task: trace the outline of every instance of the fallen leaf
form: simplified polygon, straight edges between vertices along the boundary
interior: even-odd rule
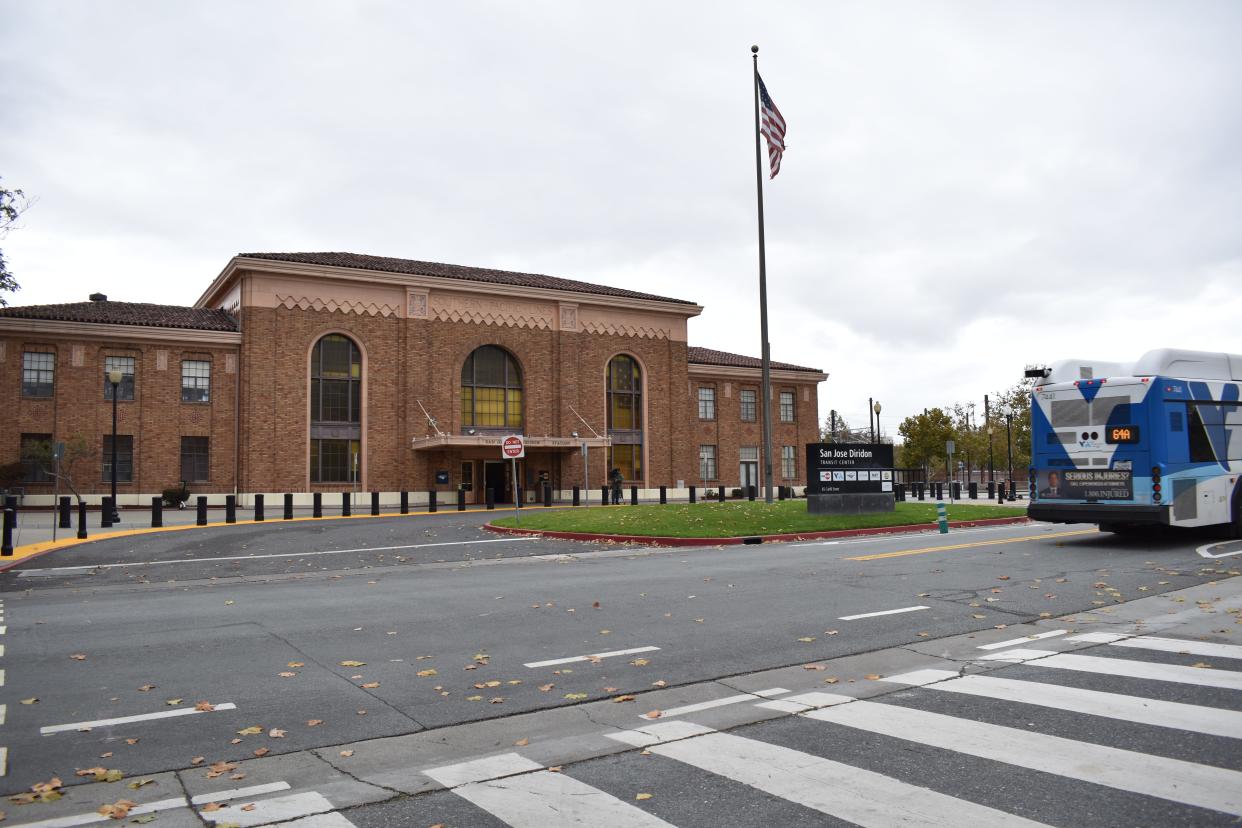
[[[638,658],[631,661],[630,664],[633,666],[646,666],[650,663],[649,659],[642,658]]]
[[[611,630],[604,629],[599,631],[600,636],[601,635],[607,635],[611,633]]]
[[[88,657],[84,654],[78,653],[76,654],[71,654],[69,657],[74,660],[83,661]]]
[[[544,685],[539,686],[539,691],[544,692],[548,692],[552,690],[555,686],[552,682]]]
[[[488,700],[490,704],[500,704],[504,702],[504,697],[495,697]]]
[[[630,702],[635,701],[636,696],[627,694],[615,697],[611,700],[615,703],[626,702]]]
[[[663,680],[658,680],[652,683],[652,687],[663,688],[667,686],[667,682]]]
[[[983,619],[987,616],[983,614],[979,614],[975,613],[977,614],[972,614],[972,617],[976,619]]]
[[[290,662],[286,665],[291,668],[300,668],[306,665],[302,662]]]
[[[283,677],[294,677],[298,675],[296,672],[288,671],[283,671],[279,673],[278,672],[278,676]]]
[[[27,705],[31,705],[39,703],[39,698],[35,697],[20,700],[20,704]]]
[[[354,750],[341,750],[339,755],[346,758],[352,757],[354,754]]]
[[[137,790],[147,785],[155,782],[155,780],[150,778],[145,778],[132,781],[128,783],[127,787],[131,789]]]
[[[347,660],[339,662],[340,666],[349,667],[359,667],[364,666],[367,664],[364,662],[352,660]]]
[[[805,643],[811,643],[817,640],[813,637],[801,637],[796,640]]]
[[[323,722],[323,720],[315,719],[311,719],[306,722],[307,727],[315,727],[321,725]]]
[[[481,701],[483,697],[480,695],[473,695],[471,696],[467,696],[465,700],[473,702]]]
[[[253,803],[249,803],[241,807],[241,810],[247,812],[255,810],[257,804]]]
[[[225,804],[218,802],[211,802],[205,804],[200,810],[204,812],[214,812],[227,807]]]
[[[157,686],[153,684],[145,684],[136,689],[140,692],[147,692],[151,690],[156,688]]]
[[[432,669],[428,669],[416,672],[416,675],[420,677],[429,677],[438,675],[437,670],[433,668]]]
[[[822,664],[804,664],[803,667],[804,670],[815,671],[821,671],[826,670],[826,666]]]
[[[647,800],[653,798],[653,794],[647,793],[638,793],[635,798],[636,800],[641,801]]]
[[[569,693],[564,695],[564,698],[570,700],[577,700],[586,699],[589,695],[585,693]]]
[[[235,736],[234,738],[230,739],[230,744],[237,745],[235,744],[239,744],[244,740]]]
[[[191,759],[191,765],[199,765],[205,762],[205,757],[201,756],[198,756]]]
[[[166,700],[166,705],[173,706],[179,705],[185,700],[182,698],[175,698]]]
[[[102,805],[98,808],[97,812],[106,817],[116,820],[121,820],[128,817],[130,809],[134,808],[137,803],[125,799],[121,799],[114,803]]]
[[[139,742],[139,738],[126,738],[125,741],[127,745],[133,745]]]
[[[262,733],[264,729],[260,726],[250,726],[238,731],[237,730],[238,735],[256,735]]]
[[[263,747],[256,749],[252,753],[257,757],[262,757],[270,753],[270,749],[266,747]]]
[[[111,751],[100,754],[100,758],[109,758],[113,756],[113,752],[112,753]]]
[[[835,677],[829,677],[822,680],[827,684],[835,684],[839,682],[839,678]]]
[[[268,736],[271,738],[286,738],[287,731],[282,729],[274,728],[268,731]]]
[[[997,579],[1002,581],[1011,579],[1009,578],[1011,577],[1007,575],[1003,575],[1001,576],[997,576]]]
[[[362,684],[360,687],[364,689],[372,689],[376,688],[380,686],[380,682],[375,681]]]
[[[562,766],[552,766],[547,768],[548,772],[560,773],[562,770]]]
[[[1195,668],[1212,669],[1212,665],[1202,662],[1197,663],[1190,665]]]
[[[826,635],[838,635],[839,631],[834,629],[832,630],[827,630],[823,633]]]
[[[215,709],[213,704],[207,701],[200,701],[195,704],[195,710],[202,712],[213,712]]]
[[[524,747],[529,744],[529,739],[524,737],[524,738],[518,740],[514,742],[514,746]]]
[[[660,718],[663,714],[662,710],[656,709],[645,714],[645,718],[652,719]]]

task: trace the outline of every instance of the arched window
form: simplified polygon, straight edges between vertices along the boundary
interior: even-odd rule
[[[624,354],[611,358],[607,370],[607,429],[612,442],[609,457],[609,471],[617,467],[627,481],[642,481],[643,430],[642,375],[636,359]]]
[[[462,427],[521,430],[523,426],[522,393],[522,379],[520,370],[515,360],[508,352],[497,346],[485,345],[472,352],[463,365],[461,377]]]
[[[361,355],[358,346],[349,338],[340,334],[330,334],[321,338],[312,349],[310,379],[310,476],[312,482],[335,483],[356,482],[360,467],[361,418]]]

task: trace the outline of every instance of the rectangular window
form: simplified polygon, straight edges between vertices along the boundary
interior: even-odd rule
[[[782,391],[779,395],[779,410],[781,422],[793,423],[795,418],[795,394],[791,391]]]
[[[739,448],[739,460],[746,462],[757,462],[759,459],[759,448],[751,446],[751,447],[744,446]]]
[[[22,394],[26,397],[44,398],[52,396],[54,391],[54,374],[56,355],[50,352],[41,352],[25,351],[23,355]]]
[[[23,466],[23,483],[46,483],[52,481],[51,434],[29,434],[23,433],[20,437],[20,459]]]
[[[130,483],[133,479],[133,435],[117,435],[117,483]],[[106,435],[103,439],[103,450],[102,459],[103,479],[106,483],[111,480],[112,474],[111,458],[112,454],[112,435]]]
[[[757,415],[757,392],[752,389],[742,389],[740,392],[740,398],[741,420],[747,422],[755,422]]]
[[[109,375],[114,370],[118,370],[122,373],[121,380],[117,388],[118,400],[133,400],[135,388],[134,376],[136,359],[131,357],[106,356],[104,367],[104,400],[112,400],[112,386]]]
[[[209,451],[209,437],[186,437],[182,436],[181,441],[181,480],[188,482],[205,482],[210,480]]]
[[[311,439],[311,481],[319,483],[345,483],[354,482],[360,463],[360,441],[344,439]]]
[[[698,415],[700,419],[710,420],[714,420],[716,416],[715,407],[715,389],[712,387],[700,387],[698,390]]]
[[[182,381],[181,390],[181,401],[186,402],[209,402],[210,396],[211,374],[211,362],[203,360],[184,360],[181,364]]]
[[[796,461],[795,446],[781,446],[781,463],[782,477],[785,479],[794,479],[796,476]]]
[[[703,480],[715,480],[717,477],[717,457],[716,453],[717,447],[714,445],[700,445],[699,451],[700,469],[700,478]]]

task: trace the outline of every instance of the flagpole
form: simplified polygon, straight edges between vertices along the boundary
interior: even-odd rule
[[[757,68],[758,45],[752,45],[754,108],[755,112],[755,138],[759,256],[759,282],[761,329],[761,361],[763,413],[762,427],[764,479],[764,499],[767,504],[773,504],[772,476],[773,472],[772,456],[771,388],[766,285],[766,261],[764,227],[762,171],[760,140],[760,119],[759,78]]]

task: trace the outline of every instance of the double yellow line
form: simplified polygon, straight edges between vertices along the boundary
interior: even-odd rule
[[[867,561],[962,549],[998,545],[1053,538],[1098,534],[1098,528],[1088,530],[1078,530],[981,541],[950,545],[936,546],[851,557],[844,559],[851,561]]]

